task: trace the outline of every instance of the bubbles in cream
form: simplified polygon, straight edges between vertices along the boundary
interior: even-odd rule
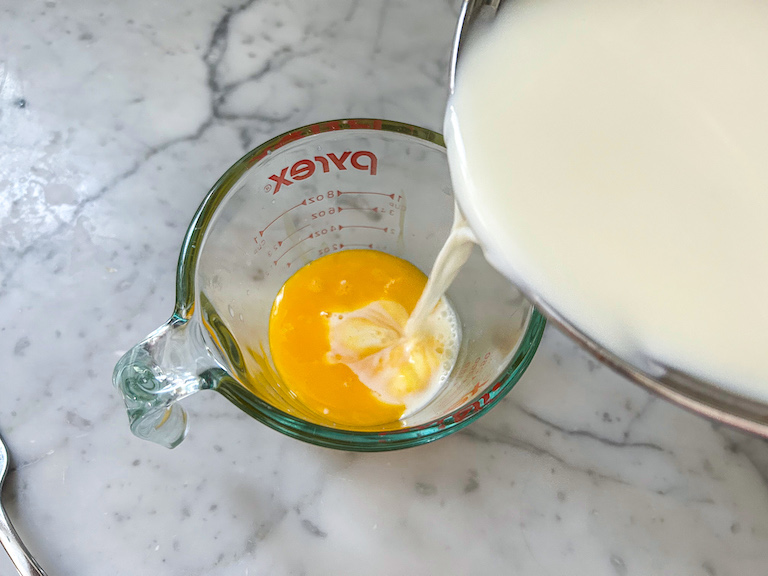
[[[329,321],[329,336],[330,350],[327,356],[329,362],[346,364],[358,378],[384,402],[407,406],[403,418],[414,413],[431,399],[446,381],[455,362],[461,338],[456,314],[445,299],[441,299],[412,335],[406,331],[409,315],[401,304],[386,300],[373,302],[353,312],[331,314]]]

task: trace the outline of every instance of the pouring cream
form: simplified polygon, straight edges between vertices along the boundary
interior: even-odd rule
[[[636,365],[643,366],[649,358],[752,398],[768,401],[768,309],[764,304],[768,274],[768,3],[745,0],[626,0],[517,0],[505,3],[492,26],[462,50],[455,91],[446,116],[446,133],[453,180],[461,206],[493,265],[546,302],[596,342]]]

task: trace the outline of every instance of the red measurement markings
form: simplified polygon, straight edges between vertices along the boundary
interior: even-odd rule
[[[390,228],[384,227],[385,228],[380,227],[360,225],[339,225],[339,230],[341,230],[347,228],[354,228],[371,229],[378,230],[382,231],[386,233],[389,229]]]
[[[480,398],[453,415],[454,422],[459,423],[475,412],[481,409],[493,401],[498,401],[498,398],[492,398],[492,394],[502,387],[504,381],[499,381],[494,384],[490,391],[483,394]],[[455,406],[457,407],[469,399],[469,395],[467,395]],[[478,390],[480,387],[485,385],[486,381],[481,384],[478,382],[476,386]]]
[[[303,242],[312,238],[313,238],[313,234],[311,232],[308,236],[303,238],[290,247],[284,252],[275,260],[273,261],[274,265],[277,265],[280,260],[289,252],[294,248]]]
[[[394,201],[395,194],[388,194],[379,192],[365,191],[343,191],[337,190],[337,196],[352,194],[365,195],[379,195],[388,197]]]
[[[373,249],[373,244],[339,244],[339,249],[350,248],[364,248]]]
[[[273,224],[282,217],[294,209],[300,207],[298,206],[303,206],[307,205],[307,198],[300,203],[286,210],[280,214],[265,226],[265,228],[259,231],[260,237],[263,237],[265,231]],[[256,238],[253,239],[258,241]]]

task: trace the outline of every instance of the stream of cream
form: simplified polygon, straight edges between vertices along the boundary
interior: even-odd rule
[[[420,409],[436,394],[448,378],[457,358],[461,337],[459,321],[454,311],[443,296],[471,253],[474,237],[459,209],[455,207],[454,222],[448,238],[438,254],[421,296],[410,316],[402,305],[389,301],[376,301],[352,312],[331,315],[329,321],[330,361],[347,364],[363,383],[387,403],[406,405],[405,417]]]

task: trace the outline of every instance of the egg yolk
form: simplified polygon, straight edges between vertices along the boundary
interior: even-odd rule
[[[389,396],[386,401],[362,382],[340,353],[332,353],[329,331],[332,322],[343,320],[345,313],[353,313],[337,332],[336,339],[345,339],[346,330],[358,330],[355,337],[348,340],[358,352],[370,345],[381,347],[380,343],[370,344],[371,333],[383,341],[396,340],[396,335],[413,310],[427,282],[427,276],[410,263],[400,258],[374,250],[347,250],[326,255],[304,266],[285,282],[274,301],[270,317],[269,338],[272,359],[283,382],[307,408],[334,424],[347,427],[364,427],[396,422],[404,413],[406,407]],[[375,311],[380,309],[389,316],[372,331],[360,326],[375,316],[368,315],[362,320],[353,314],[367,306]]]

